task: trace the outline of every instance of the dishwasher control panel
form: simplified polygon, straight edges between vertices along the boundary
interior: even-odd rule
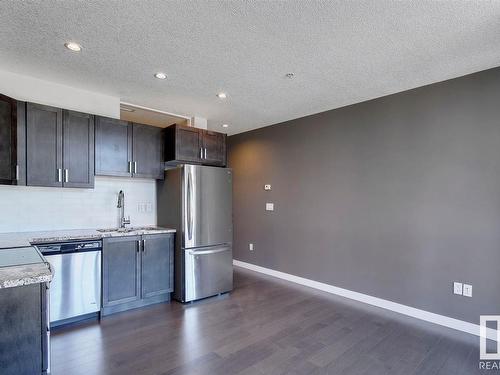
[[[47,255],[62,253],[69,253],[91,251],[100,251],[102,248],[102,241],[79,241],[77,242],[65,242],[49,244],[44,244],[36,246],[42,254]]]

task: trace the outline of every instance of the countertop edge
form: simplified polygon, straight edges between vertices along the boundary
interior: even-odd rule
[[[41,231],[33,232],[20,232],[0,233],[0,249],[20,247],[24,247],[47,243],[56,242],[80,240],[101,240],[105,238],[143,235],[166,234],[175,234],[177,229],[159,227],[159,229],[151,230],[140,230],[128,232],[113,232],[103,233],[93,229],[84,229],[80,230],[76,229],[68,230]]]
[[[29,264],[2,268],[0,274],[0,289],[4,289],[9,288],[29,285],[33,284],[51,282],[53,275],[52,271],[47,263],[35,263],[33,264]]]

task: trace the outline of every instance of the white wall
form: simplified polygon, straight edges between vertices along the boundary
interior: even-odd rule
[[[11,232],[44,230],[102,228],[116,227],[118,223],[118,216],[117,199],[119,190],[123,190],[125,194],[125,215],[131,215],[131,225],[156,225],[156,184],[155,180],[107,177],[96,177],[95,189],[75,189],[14,186],[0,185],[0,232]],[[139,212],[138,205],[150,206],[151,212]]]
[[[0,70],[0,93],[20,100],[33,102],[73,110],[116,118],[120,118],[120,98],[84,90],[43,80],[28,76],[22,75]]]

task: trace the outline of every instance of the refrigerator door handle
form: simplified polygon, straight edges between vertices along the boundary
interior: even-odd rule
[[[224,252],[231,250],[231,248],[229,247],[222,247],[224,248],[219,248],[211,250],[190,250],[189,253],[191,255],[202,255],[213,254],[217,253]]]
[[[192,224],[193,226],[192,217],[191,207],[192,191],[192,184],[191,173],[188,173],[187,176],[187,207],[186,217],[187,221],[188,239],[190,242],[192,239]]]

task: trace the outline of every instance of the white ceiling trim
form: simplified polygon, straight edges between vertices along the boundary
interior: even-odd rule
[[[157,113],[162,114],[168,115],[170,116],[182,118],[187,120],[190,122],[192,117],[188,116],[179,114],[156,109],[131,103],[120,101],[120,106],[125,105],[123,106],[140,109]]]

